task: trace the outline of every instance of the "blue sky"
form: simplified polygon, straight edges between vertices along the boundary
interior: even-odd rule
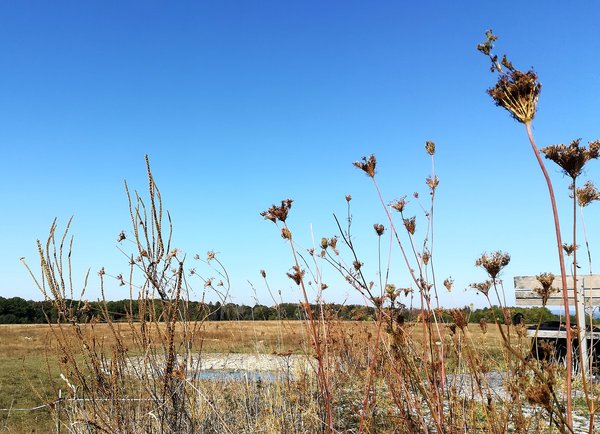
[[[352,194],[353,231],[360,255],[371,278],[377,280],[377,241],[371,225],[386,222],[371,182],[350,163],[373,152],[378,158],[378,179],[387,201],[418,191],[426,198],[425,177],[430,174],[430,162],[422,147],[427,139],[437,142],[436,172],[441,181],[437,194],[435,248],[437,277],[453,276],[456,289],[440,299],[445,307],[484,302],[466,286],[485,277],[473,262],[483,251],[506,250],[513,258],[504,275],[510,303],[513,276],[558,270],[548,196],[522,127],[494,105],[484,91],[495,82],[484,57],[474,50],[489,27],[501,37],[496,47],[522,69],[534,66],[544,84],[534,128],[540,147],[581,137],[585,143],[599,138],[598,105],[600,82],[598,22],[600,7],[597,2],[438,2],[98,2],[0,2],[0,195],[4,206],[0,218],[0,296],[40,297],[19,259],[23,256],[36,267],[35,239],[44,239],[54,216],[62,226],[73,215],[75,281],[81,282],[87,266],[92,270],[89,298],[98,297],[96,271],[103,265],[112,275],[127,271],[127,262],[115,248],[118,232],[130,229],[123,180],[142,193],[146,185],[144,155],[149,153],[154,173],[174,222],[174,243],[190,256],[216,250],[232,277],[232,301],[271,303],[258,271],[266,269],[272,288],[281,289],[285,301],[298,301],[300,292],[284,274],[292,264],[291,253],[272,223],[263,221],[259,213],[285,196],[295,200],[289,220],[296,240],[304,247],[311,247],[311,227],[316,239],[337,233],[332,214],[346,215],[345,194]],[[333,270],[324,269],[327,301],[361,301],[353,290],[337,283]],[[549,165],[559,199],[565,235],[571,223],[566,188],[568,183],[555,166]],[[598,205],[585,209],[592,249],[600,245]],[[392,254],[392,280],[398,287],[410,284],[397,248]],[[598,181],[600,163],[592,161],[584,178]],[[129,295],[116,285],[106,289],[109,298],[123,298]],[[414,200],[408,213],[422,216]]]

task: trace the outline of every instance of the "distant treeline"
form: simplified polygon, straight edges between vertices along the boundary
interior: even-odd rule
[[[258,304],[251,306],[230,303],[222,304],[217,301],[216,303],[188,302],[186,306],[191,319],[206,319],[212,321],[245,320],[274,320],[281,319],[294,320],[303,319],[305,315],[301,305],[294,303],[283,303],[276,306],[267,306]],[[5,298],[0,296],[0,324],[26,324],[56,322],[58,318],[57,311],[51,302],[25,300],[19,297]],[[73,313],[79,309],[78,321],[85,322],[96,316],[101,318],[106,314],[114,321],[125,321],[130,314],[137,319],[139,312],[139,300],[107,301],[104,310],[100,302],[90,302],[86,309],[80,309],[84,306],[76,301],[66,300],[67,306],[71,306]],[[362,305],[354,305],[326,304],[327,315],[343,320],[372,320],[376,314],[374,308]],[[559,319],[556,315],[546,308],[539,307],[525,308],[511,308],[511,315],[522,313],[526,323]],[[503,310],[497,307],[476,309],[463,308],[469,322],[478,322],[483,318],[489,323],[503,319]],[[416,309],[401,312],[406,321],[418,319],[420,311]],[[161,319],[162,304],[157,300],[152,305],[153,318]],[[444,312],[443,317],[444,322],[452,322],[451,316]],[[316,305],[311,305],[313,312],[317,310]],[[150,318],[150,314],[146,313],[146,317]]]

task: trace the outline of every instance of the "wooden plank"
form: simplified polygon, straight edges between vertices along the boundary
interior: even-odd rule
[[[514,287],[517,289],[527,289],[531,290],[535,288],[541,287],[541,285],[535,276],[514,276]],[[595,274],[593,275],[583,275],[577,276],[578,286],[581,287],[582,285],[587,289],[591,289],[600,290],[600,274]],[[558,274],[551,285],[557,288],[562,288],[561,278]],[[567,288],[572,291],[573,289],[573,277],[569,275],[567,278]]]
[[[548,330],[529,330],[528,328],[527,333],[528,337],[533,337],[537,336],[537,338],[562,338],[566,339],[566,331]],[[600,339],[600,332],[594,332],[593,337],[595,340]],[[588,331],[587,335],[587,339],[590,339],[590,334]]]
[[[541,296],[532,290],[524,290],[519,289],[515,290],[516,299],[541,299]],[[585,297],[587,298],[591,297],[596,299],[600,299],[600,289],[595,289],[589,290],[585,289]],[[550,295],[548,298],[549,300],[556,299],[562,300],[563,298],[562,291],[559,291]],[[569,299],[573,299],[574,295],[572,290],[568,290],[568,295]],[[580,292],[578,295],[582,294]]]

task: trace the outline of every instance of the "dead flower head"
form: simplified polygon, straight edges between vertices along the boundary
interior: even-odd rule
[[[409,234],[414,235],[416,228],[416,217],[412,216],[414,217],[403,219],[403,223],[406,229]]]
[[[296,265],[295,264],[292,268],[292,272],[290,273],[291,272],[286,273],[288,277],[294,281],[297,285],[300,285],[302,281],[305,271],[300,269],[300,267]]]
[[[492,279],[496,279],[501,270],[510,262],[510,255],[501,251],[496,251],[488,255],[485,251],[481,256],[481,257],[476,260],[475,265],[480,266],[486,270],[488,274]]]
[[[434,177],[427,177],[426,179],[426,183],[428,186],[432,191],[436,189],[439,184],[439,178],[436,176],[432,176]]]
[[[548,273],[544,272],[536,275],[536,279],[543,286],[534,288],[534,292],[542,297],[542,302],[543,306],[546,306],[548,300],[551,295],[558,292],[558,288],[553,287],[552,285],[555,279],[554,273]]]
[[[431,258],[431,254],[429,250],[425,248],[421,254],[420,255],[421,258],[424,265],[428,265],[429,262]]]
[[[468,315],[466,310],[464,309],[449,309],[447,312],[451,317],[457,327],[464,331],[464,330],[467,326],[468,322],[467,315]]]
[[[490,289],[493,283],[493,281],[491,280],[487,280],[479,283],[474,283],[470,284],[470,287],[480,292],[486,296],[487,297],[489,293],[489,289]]]
[[[435,143],[432,141],[426,141],[425,146],[425,148],[427,152],[430,156],[433,156],[435,153]]]
[[[126,235],[124,231],[122,230],[119,234],[117,238],[117,242],[120,242],[126,239]]]
[[[568,255],[566,256],[571,256],[578,246],[577,246],[573,244],[563,243],[563,245],[562,245],[564,252]]]
[[[515,68],[505,55],[499,63],[498,56],[492,53],[494,43],[498,38],[492,33],[492,29],[486,32],[486,41],[477,46],[478,51],[489,57],[491,64],[491,72],[498,72],[498,79],[497,84],[486,91],[493,99],[497,105],[504,108],[511,113],[513,118],[522,123],[527,123],[533,120],[536,112],[539,95],[542,87],[538,80],[537,74],[532,70],[525,72],[520,71]]]
[[[448,291],[449,292],[451,292],[453,286],[454,280],[450,277],[448,278],[446,278],[443,283],[445,287]]]
[[[546,147],[540,149],[547,159],[550,159],[563,169],[564,173],[574,179],[580,175],[583,168],[588,161],[592,159],[597,159],[600,155],[600,140],[594,141],[588,143],[588,148],[579,146],[581,139],[577,139],[572,141],[570,145],[559,144]]]
[[[278,220],[284,223],[287,218],[288,213],[292,205],[293,200],[288,198],[281,201],[281,205],[279,206],[273,205],[267,210],[259,214],[267,220],[269,220],[275,223]]]
[[[401,213],[402,213],[407,203],[406,198],[406,196],[403,197],[394,201],[389,204],[392,208]]]
[[[594,182],[587,180],[582,188],[577,188],[575,193],[578,203],[580,207],[584,207],[588,205],[594,201],[600,200],[600,193],[593,183]]]
[[[375,156],[372,153],[369,158],[365,157],[362,157],[361,160],[353,163],[354,166],[364,171],[369,177],[374,178],[375,174],[376,160]]]
[[[385,228],[384,225],[380,224],[374,224],[373,226],[375,231],[378,236],[381,236],[384,232]]]

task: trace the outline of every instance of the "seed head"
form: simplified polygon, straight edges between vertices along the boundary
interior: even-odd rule
[[[290,240],[292,237],[291,231],[286,227],[285,227],[281,229],[281,234],[282,238]]]
[[[263,269],[262,270],[261,268],[260,273],[263,278],[266,278],[266,271]]]
[[[305,271],[300,269],[300,267],[296,265],[294,265],[291,270],[291,274],[290,272],[286,273],[288,277],[294,281],[297,285],[301,285],[302,279],[305,273]]]
[[[431,254],[428,249],[424,249],[422,254],[420,255],[424,265],[427,265],[431,257]]]
[[[407,203],[406,198],[406,196],[403,197],[394,201],[389,204],[392,208],[401,213],[402,213]]]
[[[577,246],[573,244],[563,243],[563,245],[562,245],[564,252],[568,255],[566,256],[571,256],[578,246]]]
[[[551,295],[558,292],[558,288],[553,287],[552,285],[555,279],[554,274],[544,272],[536,275],[536,279],[543,286],[534,288],[534,292],[541,296],[542,300],[543,306],[546,306],[548,300]]]
[[[432,176],[434,177],[430,177],[426,178],[426,183],[433,192],[436,189],[439,184],[439,180],[437,176]]]
[[[600,193],[593,183],[592,181],[586,181],[583,187],[577,188],[575,193],[578,203],[580,207],[584,207],[588,205],[594,201],[600,200]]]
[[[443,283],[445,287],[448,291],[449,292],[451,292],[453,286],[454,280],[450,277],[448,278],[446,278]]]
[[[122,230],[119,234],[117,238],[117,242],[120,242],[126,239],[126,235],[124,231]]]
[[[495,86],[486,91],[493,99],[496,105],[504,108],[509,111],[514,119],[522,123],[527,123],[533,120],[536,112],[538,99],[541,89],[541,85],[538,81],[537,74],[532,69],[526,72],[522,72],[515,68],[505,55],[499,63],[498,56],[492,53],[494,43],[497,39],[490,28],[486,33],[486,41],[476,47],[478,50],[489,58],[491,63],[490,69],[492,73],[498,73],[498,79]]]
[[[293,200],[288,198],[281,201],[281,205],[279,206],[273,205],[267,210],[259,214],[267,220],[269,220],[275,223],[278,220],[284,223],[287,218],[288,213],[292,205]]]
[[[449,309],[448,312],[457,327],[464,331],[464,330],[467,326],[468,322],[467,317],[467,311],[463,309]]]
[[[425,146],[425,148],[427,152],[430,156],[433,156],[435,153],[435,143],[431,141],[426,141]]]
[[[354,261],[353,264],[354,269],[357,271],[359,271],[363,264],[364,263],[362,263],[358,261]]]
[[[403,219],[403,222],[406,229],[411,235],[414,235],[416,228],[416,217],[412,216],[414,217]]]
[[[496,279],[501,270],[510,262],[510,255],[501,251],[496,251],[488,255],[485,251],[475,262],[475,266],[480,266],[486,270],[488,274],[492,279]]]
[[[494,282],[491,280],[486,280],[486,281],[478,283],[474,283],[470,284],[470,287],[480,292],[486,296],[487,297],[489,293],[489,290]]]
[[[597,159],[600,155],[600,140],[588,143],[588,148],[579,146],[581,139],[577,139],[572,141],[570,145],[558,144],[560,145],[552,145],[539,150],[544,153],[546,158],[553,161],[562,168],[564,173],[574,179],[580,175],[583,168],[588,161],[592,159]]]
[[[369,177],[374,178],[375,174],[376,160],[375,156],[372,153],[369,158],[365,157],[362,157],[361,160],[353,163],[354,166],[364,171]]]
[[[385,229],[383,224],[374,224],[373,226],[375,231],[379,237],[383,234]]]
[[[346,195],[345,198],[347,202],[350,202],[352,200],[352,196],[350,195]]]

